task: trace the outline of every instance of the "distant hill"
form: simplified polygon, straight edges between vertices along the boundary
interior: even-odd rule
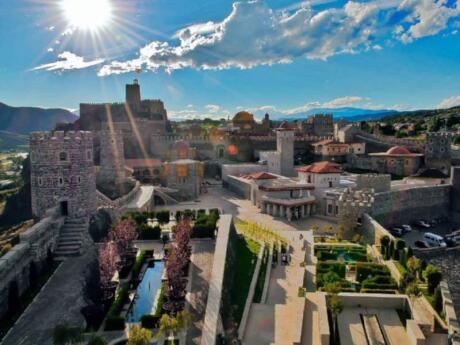
[[[274,120],[305,120],[309,116],[316,114],[333,114],[334,119],[346,119],[350,121],[373,120],[381,118],[385,116],[396,114],[398,113],[397,111],[384,109],[374,110],[349,107],[344,107],[340,108],[314,108],[304,112],[298,112],[288,115],[284,113],[269,110],[270,118]],[[253,114],[258,118],[263,118],[265,111],[259,110]]]
[[[52,109],[46,109],[35,107],[12,107],[0,102],[0,131],[26,135],[33,131],[45,131],[53,129],[56,123],[65,122],[73,122],[79,117],[68,110],[58,108]]]
[[[28,136],[24,134],[15,133],[4,131],[0,131],[0,151],[14,150],[22,147],[26,148],[28,144]]]
[[[460,116],[460,106],[444,109],[434,109],[424,110],[408,111],[400,112],[393,114],[388,114],[380,119],[383,121],[392,123],[399,122],[403,122],[413,120],[417,118],[430,118],[436,116],[441,118],[445,118],[449,116]]]

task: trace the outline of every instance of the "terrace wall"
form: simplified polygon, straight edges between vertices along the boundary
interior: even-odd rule
[[[223,334],[223,321],[230,308],[230,290],[234,276],[235,260],[235,251],[236,231],[231,215],[222,215],[219,219],[213,266],[211,274],[205,317],[202,332],[202,345],[214,345],[217,343],[219,336]]]

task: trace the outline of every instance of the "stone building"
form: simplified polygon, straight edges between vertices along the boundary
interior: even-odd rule
[[[411,153],[407,148],[400,146],[394,146],[385,152],[379,153],[373,153],[369,154],[372,160],[373,166],[372,170],[385,174],[391,174],[399,176],[407,176],[415,174],[420,169],[422,165],[423,154],[417,153]]]
[[[285,120],[276,130],[277,150],[275,151],[271,151],[261,152],[260,155],[261,160],[266,160],[268,168],[268,172],[283,176],[291,177],[295,175],[294,164],[294,146],[295,134],[293,130]]]
[[[307,134],[319,136],[328,136],[332,135],[334,131],[333,124],[333,114],[317,114],[315,115],[309,116],[305,122],[304,129]]]
[[[445,174],[449,174],[451,165],[451,145],[452,137],[451,133],[443,132],[426,132],[425,159],[425,166],[428,168],[432,168],[440,170]]]
[[[140,85],[136,79],[134,82],[126,85],[126,94],[124,102],[114,103],[98,103],[100,104],[84,103],[80,104],[80,119],[73,125],[73,129],[86,130],[95,133],[105,128],[106,124],[109,123],[118,130],[122,131],[124,143],[125,154],[127,158],[141,158],[147,153],[151,145],[151,139],[152,135],[166,135],[170,130],[170,125],[165,107],[161,100],[144,100],[141,98]],[[95,139],[95,148],[99,147],[99,141]]]
[[[312,144],[314,154],[318,157],[323,160],[333,160],[342,162],[346,160],[346,156],[349,154],[356,154],[358,155],[365,154],[365,142],[354,142],[348,143],[338,142],[334,140],[327,139],[316,142]]]
[[[162,180],[163,185],[167,187],[178,191],[178,198],[185,200],[190,200],[195,199],[200,195],[204,176],[204,168],[203,163],[195,160],[187,159],[181,159],[170,162],[163,163]]]
[[[254,172],[254,173],[238,175],[227,175],[224,182],[225,187],[243,197],[247,198],[263,212],[276,217],[284,218],[289,221],[302,218],[308,217],[315,212],[316,203],[316,199],[312,192],[314,188],[312,184],[300,182],[293,179],[265,172]]]
[[[30,136],[31,185],[32,208],[33,214],[40,218],[44,215],[47,209],[58,206],[62,215],[72,218],[86,217],[96,210],[96,191],[95,168],[93,160],[93,138],[91,132],[81,131],[72,131],[66,132],[56,131],[54,132],[33,132]]]
[[[104,181],[119,184],[123,182],[126,178],[125,170],[124,144],[121,130],[114,128],[109,124],[105,124],[103,128],[99,133],[100,147],[100,168],[99,175]]]

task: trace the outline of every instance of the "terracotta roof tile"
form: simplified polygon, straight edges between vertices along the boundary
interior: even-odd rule
[[[314,163],[310,165],[302,167],[297,169],[298,172],[303,172],[320,173],[318,174],[325,173],[340,173],[342,172],[340,164],[327,161],[322,161],[324,162],[320,162]]]

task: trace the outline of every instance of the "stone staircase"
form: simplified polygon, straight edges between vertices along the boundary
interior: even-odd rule
[[[83,232],[88,231],[88,222],[84,219],[66,219],[65,223],[61,229],[58,241],[57,247],[54,253],[56,260],[63,260],[67,257],[80,255],[81,248],[83,240]]]

